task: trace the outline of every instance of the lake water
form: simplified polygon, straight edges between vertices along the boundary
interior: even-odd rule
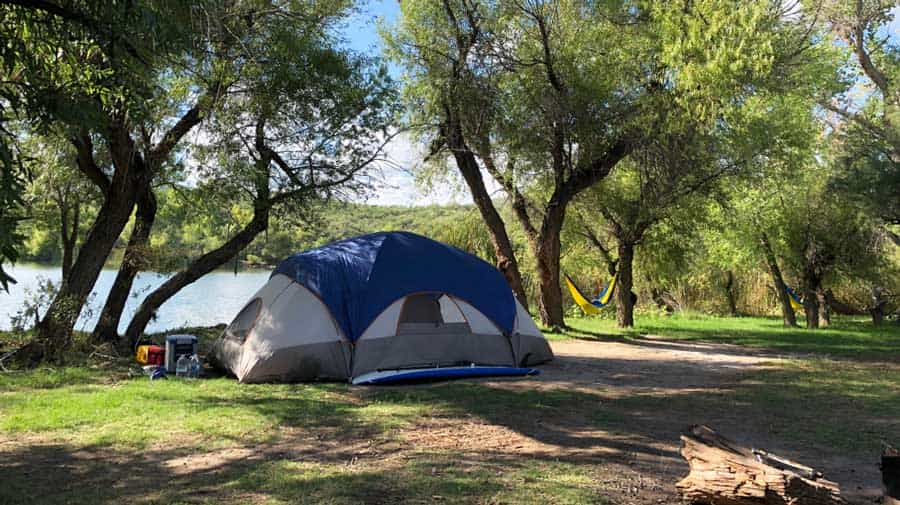
[[[157,318],[148,325],[147,332],[157,332],[187,326],[208,326],[229,322],[260,287],[265,284],[270,274],[268,270],[249,270],[236,273],[232,271],[216,271],[208,274],[182,290],[162,306],[157,313]],[[49,279],[57,283],[61,276],[61,267],[29,264],[20,264],[8,269],[17,282],[7,293],[0,290],[0,330],[11,330],[11,317],[21,310],[25,301],[36,291],[41,279]],[[116,270],[103,270],[96,284],[87,310],[83,311],[75,328],[86,331],[92,331],[116,275]],[[120,332],[124,331],[132,315],[145,295],[166,280],[168,275],[142,271],[136,278],[121,321]]]

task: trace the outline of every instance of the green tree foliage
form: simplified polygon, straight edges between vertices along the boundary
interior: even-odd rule
[[[363,176],[380,160],[383,146],[392,137],[387,129],[394,116],[392,83],[382,66],[340,47],[333,29],[347,14],[352,2],[323,0],[318,2],[275,5],[269,10],[238,6],[233,13],[235,24],[226,23],[230,46],[221,54],[222,80],[230,83],[227,99],[223,99],[214,116],[202,127],[208,142],[193,147],[198,169],[194,172],[205,205],[234,208],[243,203],[253,211],[222,244],[196,257],[144,299],[129,324],[125,336],[136,342],[158,307],[184,287],[231,259],[269,227],[270,213],[289,212],[298,219],[330,197],[365,189],[368,179]],[[121,309],[117,305],[106,333],[113,333]]]
[[[56,136],[31,136],[22,141],[23,150],[31,154],[25,164],[32,176],[24,197],[29,219],[25,227],[30,233],[24,245],[30,256],[36,256],[44,261],[60,262],[62,269],[62,278],[68,277],[77,252],[77,244],[86,235],[87,227],[96,213],[95,203],[99,196],[97,189],[79,173],[75,165],[75,154],[73,146],[63,138]]]
[[[160,48],[144,46],[142,37],[137,36],[135,18],[145,22],[153,18],[154,9],[133,5],[129,2],[69,2],[10,2],[0,6],[0,92],[0,285],[5,288],[10,278],[3,272],[2,263],[16,259],[25,236],[18,231],[18,226],[25,214],[22,197],[27,185],[28,173],[22,161],[29,156],[18,147],[18,123],[25,122],[40,129],[58,120],[73,120],[84,123],[97,119],[90,112],[94,102],[110,102],[122,97],[123,82],[147,83],[140,75],[141,62]]]
[[[827,177],[817,181],[810,181],[799,194],[795,194],[784,208],[785,214],[783,218],[786,261],[800,279],[804,297],[807,327],[815,328],[829,323],[829,313],[825,287],[829,283],[834,283],[839,276],[866,279],[880,283],[885,269],[885,249],[876,222],[862,212],[854,200],[829,189]]]
[[[164,67],[170,76],[185,68],[187,49],[204,47],[190,59],[190,72],[203,74],[207,44],[197,44],[208,32],[198,24],[209,19],[204,4],[184,2],[147,2],[49,2],[4,4],[0,9],[3,45],[2,58],[6,89],[15,94],[15,111],[31,133],[61,132],[75,147],[78,170],[102,192],[104,201],[72,267],[38,328],[38,338],[28,352],[34,359],[57,358],[70,341],[72,326],[90,292],[104,262],[130,214],[136,198],[188,128],[190,122],[176,122],[168,134],[153,138],[156,132],[147,125],[158,103],[158,86]],[[139,145],[152,143],[145,153],[138,153]],[[199,114],[188,111],[188,120]]]
[[[541,319],[548,325],[563,325],[559,284],[560,235],[568,204],[580,193],[606,177],[627,155],[680,132],[693,131],[705,136],[742,115],[741,105],[780,91],[815,87],[822,72],[812,72],[807,63],[817,61],[816,50],[808,47],[813,30],[808,23],[793,20],[778,2],[694,2],[684,5],[661,2],[456,2],[403,2],[403,18],[395,34],[387,36],[397,59],[409,69],[407,89],[414,124],[445,125],[434,139],[441,143],[448,119],[461,123],[455,134],[467,140],[450,149],[472,149],[484,167],[505,190],[535,255],[541,289]]]
[[[854,79],[838,93],[824,96],[821,104],[834,115],[831,136],[835,145],[835,161],[843,170],[835,180],[835,187],[844,189],[862,198],[868,203],[871,213],[887,223],[900,224],[900,45],[896,33],[890,33],[889,26],[897,11],[897,3],[890,0],[868,0],[844,1],[826,0],[821,6],[828,27],[848,53],[850,73]],[[894,234],[895,242],[900,242]]]

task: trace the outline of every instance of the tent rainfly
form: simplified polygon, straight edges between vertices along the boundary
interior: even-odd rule
[[[409,232],[383,232],[343,240],[290,256],[276,267],[267,283],[253,296],[215,343],[213,357],[242,382],[289,382],[311,380],[350,380],[356,383],[369,381],[378,374],[426,369],[429,377],[458,376],[459,367],[476,367],[507,376],[514,367],[529,367],[554,358],[547,342],[527,312],[514,297],[502,274],[489,263],[454,247]]]

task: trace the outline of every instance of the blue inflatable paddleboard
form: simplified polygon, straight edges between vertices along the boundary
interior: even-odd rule
[[[504,367],[491,366],[461,366],[457,367],[447,367],[393,370],[379,371],[367,373],[354,378],[351,384],[358,385],[388,384],[393,383],[418,381],[480,377],[502,377],[539,375],[539,370],[532,368]]]

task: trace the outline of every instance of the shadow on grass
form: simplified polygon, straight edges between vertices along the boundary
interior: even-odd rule
[[[466,418],[475,417],[496,425],[503,426],[534,440],[563,449],[575,449],[571,455],[558,454],[565,461],[595,461],[599,458],[624,462],[632,461],[635,454],[644,454],[654,457],[677,458],[677,452],[650,446],[647,440],[635,435],[628,427],[630,421],[625,413],[608,409],[609,400],[600,394],[558,389],[514,389],[479,383],[457,382],[422,388],[396,388],[372,391],[365,396],[370,399],[397,404],[430,406],[445,417]],[[590,451],[597,448],[596,455]]]
[[[115,503],[237,503],[271,501],[277,503],[401,503],[441,496],[441,502],[586,503],[599,500],[596,480],[617,472],[635,471],[671,484],[686,468],[673,447],[682,428],[693,423],[708,423],[739,441],[815,465],[840,482],[842,476],[818,456],[865,454],[874,458],[880,439],[900,435],[900,402],[894,376],[879,377],[870,368],[846,369],[831,361],[811,368],[799,365],[761,372],[752,370],[723,381],[681,389],[641,389],[625,395],[614,395],[600,386],[594,393],[560,387],[522,388],[521,382],[503,381],[442,383],[422,387],[352,388],[342,385],[286,386],[244,386],[222,383],[217,394],[198,392],[187,410],[182,403],[167,404],[163,397],[151,397],[148,401],[163,402],[163,408],[184,409],[175,417],[190,425],[192,412],[207,412],[240,423],[240,417],[229,413],[254,413],[271,426],[293,429],[262,443],[245,434],[225,435],[233,444],[208,456],[189,459],[210,449],[190,436],[182,445],[175,440],[171,449],[144,451],[97,445],[80,446],[43,444],[0,447],[0,504]],[[412,447],[395,438],[391,426],[417,430],[423,415],[464,422],[473,418],[501,426],[551,447],[550,452],[519,454],[511,447],[470,448]],[[598,370],[630,367],[638,373],[660,367],[658,362],[613,363],[610,359],[590,358]],[[877,469],[857,466],[856,470],[877,484]],[[363,450],[374,441],[392,447],[374,452]],[[641,378],[649,384],[666,379],[655,374]],[[160,422],[160,438],[166,435],[167,420]]]
[[[93,368],[82,366],[72,366],[74,367],[50,368],[46,367],[26,370],[17,370],[0,373],[0,392],[9,392],[59,388],[77,385],[108,384],[135,376],[125,367],[101,368]]]
[[[181,454],[165,452],[126,453],[91,447],[77,449],[60,445],[41,445],[6,453],[0,463],[0,502],[9,505],[25,505],[149,503],[289,503],[374,504],[438,502],[447,503],[500,502],[509,503],[604,503],[587,471],[562,463],[490,457],[467,461],[442,452],[420,452],[409,458],[358,460],[351,464],[324,464],[280,458],[262,452],[241,458],[199,459],[194,466],[172,465]]]
[[[442,383],[411,387],[365,388],[336,384],[290,385],[241,385],[229,380],[162,384],[128,380],[112,388],[73,386],[69,395],[60,389],[10,392],[5,399],[18,398],[18,404],[0,410],[6,416],[30,409],[36,424],[48,407],[27,397],[49,397],[81,406],[59,433],[67,434],[88,430],[143,429],[135,437],[186,437],[188,447],[143,452],[113,444],[0,446],[0,503],[84,503],[261,502],[267,498],[290,503],[398,503],[439,494],[446,502],[585,502],[598,495],[581,477],[602,468],[608,472],[638,471],[671,484],[686,468],[675,449],[679,434],[689,423],[709,424],[738,441],[820,467],[831,477],[847,463],[830,457],[874,458],[881,440],[900,440],[900,368],[815,360],[779,364],[777,369],[735,368],[674,357],[652,360],[603,357],[599,356],[561,356],[544,368],[546,373],[537,382],[492,380]],[[541,445],[528,454],[518,454],[513,447],[468,447],[469,454],[438,442],[434,447],[410,447],[396,429],[429,429],[423,418],[440,418],[477,428],[480,421],[510,430]],[[248,451],[235,455],[216,456],[175,467],[166,462],[223,441]],[[858,465],[858,472],[877,484],[877,469]],[[634,345],[679,347],[677,342],[628,341]],[[371,441],[386,446],[375,455],[362,449]],[[709,351],[702,347],[689,350],[700,355]],[[138,423],[145,416],[153,422]]]

